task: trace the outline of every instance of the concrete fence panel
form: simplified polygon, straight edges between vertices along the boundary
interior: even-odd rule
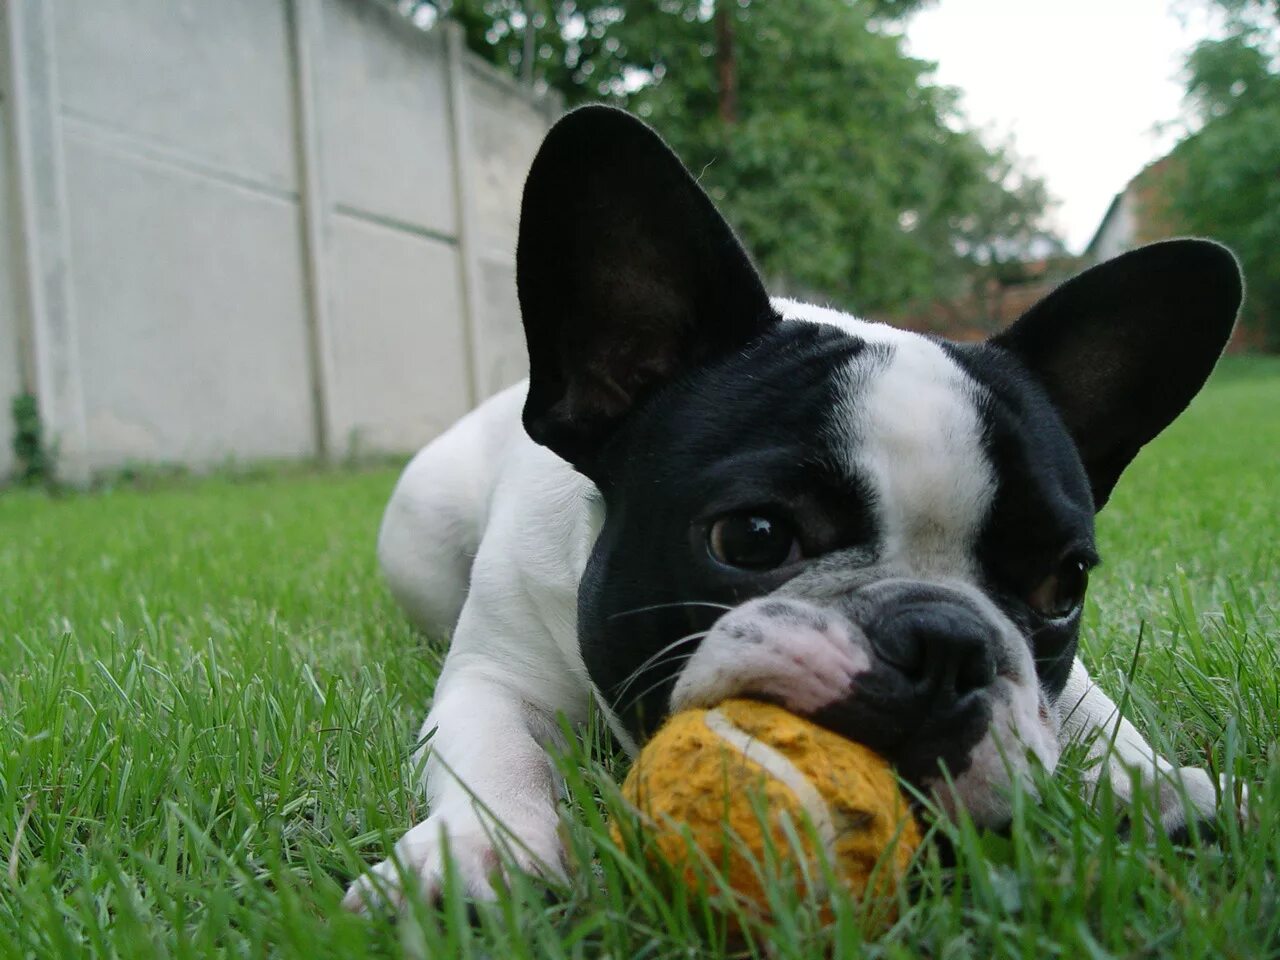
[[[306,314],[297,212],[289,36],[284,6],[259,0],[229,0],[215,9],[192,2],[56,0],[53,50],[58,86],[67,209],[67,246],[84,407],[88,470],[110,467],[124,461],[206,463],[224,457],[300,456],[313,452],[306,358]]]
[[[510,176],[511,170],[527,170],[553,116],[546,103],[533,102],[513,96],[513,81],[481,62],[469,63],[465,74],[475,200],[475,253],[479,276],[479,295],[476,307],[477,384],[481,393],[492,393],[527,375],[527,360],[522,331],[506,319],[519,314],[515,287],[514,254],[523,178]]]
[[[460,215],[456,186],[456,150],[449,89],[448,44],[444,30],[425,35],[381,7],[342,0],[325,0],[321,8],[324,57],[316,63],[323,198],[328,250],[332,368],[330,429],[333,448],[358,453],[410,450],[448,425],[473,404],[458,224]]]
[[[226,457],[303,456],[314,452],[309,399],[305,296],[295,203],[85,139],[68,130],[66,160],[71,257],[90,470],[127,461],[208,463]]]
[[[454,178],[444,31],[421,32],[377,4],[347,0],[323,0],[320,56],[315,62],[322,116],[321,139],[331,200],[341,214],[385,221],[392,225],[451,240],[457,233],[457,207],[452,186]]]
[[[294,191],[297,177],[293,130],[294,114],[288,6],[276,0],[220,0],[215,4],[193,0],[44,0],[55,20],[54,56],[63,115],[130,141],[137,151],[163,152],[171,162],[196,165],[218,179],[240,177],[255,186]]]

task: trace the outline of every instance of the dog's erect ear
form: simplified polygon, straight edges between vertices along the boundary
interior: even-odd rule
[[[1242,297],[1242,281],[1237,263],[1229,250],[1211,241],[1187,239],[1154,243],[1092,268],[1058,287],[992,342],[1016,354],[1047,391],[1075,441],[1090,480],[1096,508],[1103,507],[1121,473],[1140,448],[1162,431],[1190,402],[1207,379],[1230,336]]]
[[[570,112],[551,129],[534,160],[524,188],[517,255],[517,285],[530,362],[530,384],[523,421],[530,436],[582,470],[614,426],[649,392],[708,360],[743,346],[777,319],[757,273],[730,228],[672,151],[642,122],[619,110],[595,105]]]

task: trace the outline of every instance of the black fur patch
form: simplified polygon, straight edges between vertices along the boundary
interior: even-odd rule
[[[674,383],[645,402],[606,445],[598,461],[597,480],[606,501],[606,519],[580,588],[579,629],[584,660],[594,681],[634,733],[644,735],[663,717],[676,672],[693,648],[676,650],[634,679],[635,671],[661,648],[683,636],[708,629],[724,610],[695,604],[737,604],[772,591],[797,572],[794,568],[760,572],[731,569],[715,561],[705,547],[707,532],[717,516],[742,510],[777,508],[794,520],[806,555],[815,556],[873,541],[876,535],[867,489],[838,470],[837,451],[824,447],[823,430],[842,385],[836,375],[857,356],[875,348],[835,327],[785,320],[741,350]],[[664,604],[640,614],[626,612]]]

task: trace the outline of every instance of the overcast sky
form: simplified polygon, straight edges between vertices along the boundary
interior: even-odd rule
[[[1180,117],[1183,86],[1179,75],[1184,53],[1211,29],[1202,14],[1181,22],[1170,0],[942,0],[914,17],[906,32],[911,54],[937,63],[936,82],[962,89],[969,119],[999,136],[1012,133],[1018,150],[1045,181],[1060,204],[1054,217],[1071,250],[1079,253],[1091,237],[1114,194],[1149,161],[1163,155],[1177,139],[1177,131],[1156,132],[1156,126]],[[1176,8],[1185,15],[1193,5],[1183,0]]]

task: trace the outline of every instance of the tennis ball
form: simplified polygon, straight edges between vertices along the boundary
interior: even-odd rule
[[[829,874],[855,898],[892,895],[920,841],[919,831],[887,762],[868,749],[773,705],[747,700],[730,700],[711,710],[689,710],[673,716],[644,747],[623,784],[623,797],[638,810],[650,860],[657,858],[674,867],[685,883],[694,883],[696,860],[708,860],[721,870],[730,887],[764,915],[768,913],[760,869],[770,848],[777,860],[792,861],[799,851],[807,861],[796,880],[803,890],[823,898]],[[892,920],[895,910],[888,904],[879,917]],[[831,872],[820,869],[819,855],[823,857]]]

